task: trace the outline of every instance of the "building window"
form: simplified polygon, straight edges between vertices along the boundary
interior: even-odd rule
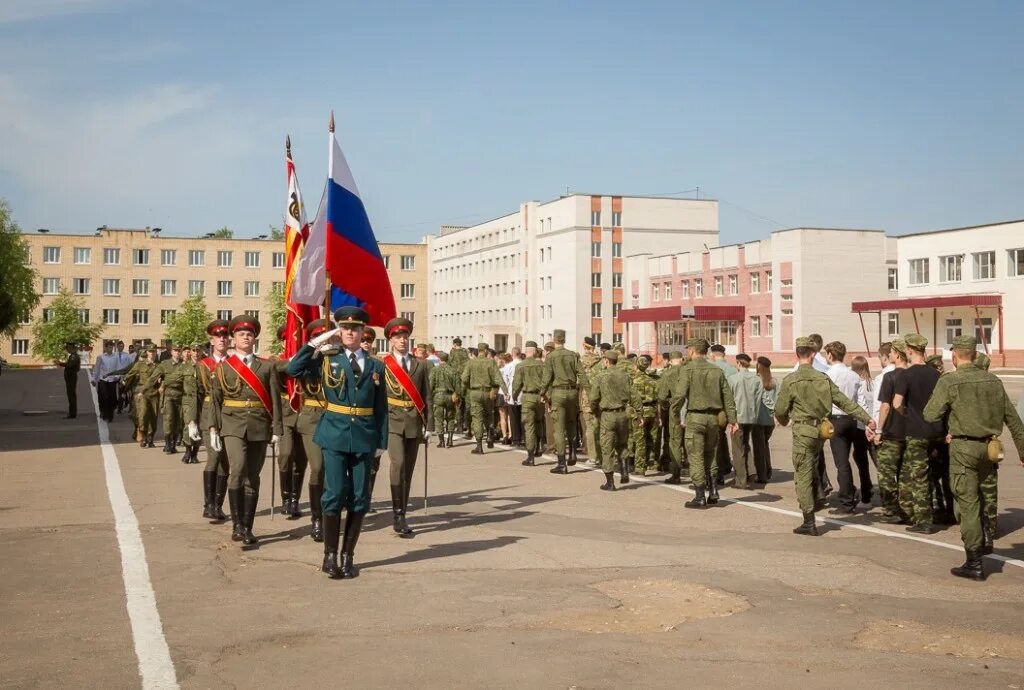
[[[612,242],[612,257],[617,258],[621,258],[622,254],[622,242]]]
[[[232,294],[232,281],[217,281],[217,297],[230,297]]]
[[[390,269],[390,255],[384,255],[382,256],[385,268],[386,269]]]
[[[272,281],[272,292],[282,292],[284,289],[284,281]]]
[[[410,271],[414,270],[415,266],[415,256],[411,255],[400,255],[400,266],[401,270],[406,271]]]
[[[990,280],[995,278],[995,251],[973,253],[973,276],[975,280]]]
[[[766,336],[771,337],[774,335],[773,315],[765,315]]]
[[[175,310],[171,309],[162,309],[160,313],[160,321],[161,325],[165,325],[169,322],[170,318],[175,315]]]
[[[671,300],[673,295],[672,284],[668,282],[664,284],[664,298],[666,301]]]
[[[118,279],[108,278],[103,280],[103,292],[104,296],[119,296],[120,292],[120,280]]]
[[[612,272],[612,288],[621,288],[623,283],[622,276],[622,272]]]
[[[161,266],[172,266],[176,265],[176,249],[161,249]]]
[[[42,311],[42,319],[43,323],[49,323],[53,318],[54,314],[54,310],[51,308],[44,308]]]
[[[166,280],[161,280],[161,296],[176,296],[176,280]]]
[[[982,344],[992,344],[993,324],[993,320],[989,317],[984,317],[980,319],[981,327],[978,327],[977,321],[975,321],[975,338],[979,345]]]
[[[899,313],[889,313],[887,316],[887,332],[889,336],[895,336],[899,334]]]
[[[601,273],[597,272],[592,272],[591,277],[591,284],[592,288],[601,288]]]
[[[260,251],[246,251],[244,255],[245,267],[248,268],[259,268],[260,264]]]
[[[601,257],[601,242],[591,242],[591,257]]]
[[[760,293],[760,272],[756,272],[751,274],[750,279],[750,290],[751,294],[756,294]]]
[[[703,298],[703,283],[702,279],[694,279],[694,294],[695,298]]]
[[[592,304],[591,314],[592,318],[602,318],[602,303],[596,302]]]
[[[600,226],[601,222],[601,213],[598,209],[591,212],[591,225],[595,227]]]
[[[205,265],[205,250],[189,250],[189,267],[201,267]]]
[[[259,297],[259,281],[245,281],[244,291],[245,297]]]
[[[908,264],[909,272],[909,285],[920,285],[929,283],[929,259],[925,258],[910,260]]]
[[[738,275],[732,273],[729,277],[729,295],[738,295]]]
[[[104,265],[120,265],[120,248],[104,248]]]
[[[78,309],[77,312],[78,317],[81,323],[86,323],[86,324],[90,322],[90,318],[89,309]]]
[[[765,292],[771,292],[773,288],[773,272],[769,270],[770,271],[765,271],[765,279],[766,283]]]
[[[946,345],[948,346],[952,344],[953,340],[963,334],[963,326],[962,319],[958,318],[947,318],[945,321],[945,327]],[[894,334],[895,332],[891,330],[891,323],[890,325],[890,334]],[[896,314],[890,314],[890,320]]]
[[[595,342],[599,345],[603,340],[601,332],[595,332],[591,334],[591,336]]]
[[[272,267],[276,269],[285,268],[285,254],[282,252],[272,252]]]
[[[415,294],[415,285],[408,283],[402,283],[400,286],[400,294],[401,298],[406,299],[410,299],[414,298]]]
[[[612,339],[612,343],[621,343],[623,340],[623,334],[621,333],[613,333]]]
[[[259,320],[259,310],[245,310],[245,315],[249,316],[257,320]]]
[[[1024,276],[1024,248],[1016,248],[1007,251],[1008,257],[1008,269],[1007,273],[1008,277],[1020,277]]]
[[[761,320],[759,316],[752,316],[750,320],[750,335],[753,337],[757,337],[761,335]]]
[[[660,285],[655,283],[652,287],[652,302],[656,302],[660,301]]]
[[[415,323],[415,312],[408,311],[404,312],[400,312],[400,317],[406,319]]]
[[[232,317],[232,310],[217,310],[217,319],[224,320],[230,320]]]
[[[47,246],[43,248],[43,264],[60,264],[60,247],[55,247]]]
[[[617,318],[618,317],[622,307],[622,302],[616,302],[612,304],[612,318]]]
[[[612,226],[617,227],[621,227],[622,223],[622,216],[621,211],[612,211]]]
[[[91,263],[91,249],[87,247],[76,247],[74,250],[74,264],[87,265]]]
[[[25,356],[29,354],[29,341],[26,339],[12,339],[12,355],[17,356]]]
[[[103,309],[103,323],[107,325],[119,325],[119,309]]]
[[[690,285],[689,281],[685,280],[681,282],[681,297],[684,299],[689,299],[690,291]]]
[[[149,323],[148,309],[132,309],[132,325],[148,325]]]
[[[724,292],[723,283],[723,278],[720,276],[714,276],[714,286],[715,296],[718,297],[723,296]]]
[[[79,295],[89,295],[90,282],[88,278],[75,278],[73,281],[74,294]]]
[[[149,296],[149,279],[133,279],[133,296]]]
[[[217,253],[217,263],[218,267],[232,267],[232,250],[219,250]]]
[[[188,288],[189,296],[204,295],[205,293],[205,287],[204,289],[205,282],[202,280],[189,280]]]
[[[940,272],[939,279],[940,282],[957,282],[961,281],[962,275],[962,269],[963,255],[951,255],[949,256],[940,256],[938,260]]]
[[[898,268],[894,267],[888,267],[888,291],[898,291]]]
[[[43,279],[42,295],[53,295],[58,294],[60,287],[60,279],[55,277],[47,277]]]
[[[133,264],[137,266],[145,266],[149,265],[149,249],[133,249]]]

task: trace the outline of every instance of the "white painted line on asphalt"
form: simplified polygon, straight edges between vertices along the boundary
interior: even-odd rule
[[[96,389],[90,386],[92,400],[96,411],[98,430],[109,500],[113,511],[115,527],[120,552],[127,607],[143,690],[177,690],[179,687],[158,611],[138,522],[125,488],[116,452],[110,442],[108,424],[100,418]]]
[[[825,523],[858,530],[886,537],[918,542],[951,550],[962,552],[964,547],[910,534],[905,534],[867,525],[857,524],[834,518],[816,516],[817,520]],[[740,498],[729,498],[721,497],[720,502],[740,505],[750,508],[803,519],[802,513],[796,511],[744,500]],[[659,479],[648,479],[631,475],[629,480],[645,483],[658,487],[692,495],[694,491],[684,486],[665,484]],[[996,554],[992,554],[984,557],[1024,569],[1024,561]],[[526,455],[524,450],[501,444],[494,444],[499,448]],[[584,461],[577,464],[575,467],[589,471],[600,471],[599,468],[588,466]]]

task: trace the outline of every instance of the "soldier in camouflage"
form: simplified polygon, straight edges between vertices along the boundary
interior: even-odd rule
[[[668,425],[667,434],[669,439],[670,467],[671,475],[664,480],[666,484],[680,484],[685,462],[685,450],[683,442],[683,427],[681,421],[682,406],[681,402],[674,394],[676,384],[686,362],[681,352],[674,351],[669,354],[670,366],[662,373],[658,383],[658,398],[660,403],[667,412]],[[662,433],[667,433],[663,428]]]
[[[998,464],[993,464],[991,472],[979,481],[979,491],[981,502],[981,516],[983,532],[983,552],[991,553],[997,530],[998,498]],[[988,371],[992,360],[986,353],[978,353],[975,360],[975,366],[984,371]]]
[[[583,343],[580,361],[580,396],[579,407],[582,426],[582,435],[584,442],[584,452],[593,464],[600,465],[601,455],[598,421],[591,409],[589,402],[589,393],[591,385],[591,377],[602,368],[602,359],[595,351],[595,339],[586,336]]]
[[[576,441],[578,434],[579,393],[578,388],[580,381],[580,358],[577,353],[565,348],[566,332],[561,329],[555,329],[553,333],[555,348],[544,360],[545,394],[551,405],[555,448],[557,463],[551,473],[568,474],[568,466],[576,464]]]
[[[456,412],[459,399],[458,393],[461,389],[461,384],[457,374],[449,362],[450,357],[447,353],[441,352],[436,354],[441,363],[432,368],[429,373],[429,385],[433,399],[433,413],[432,422],[439,437],[438,446],[440,448],[452,446]]]
[[[526,358],[516,367],[513,378],[511,396],[521,401],[521,419],[524,429],[527,458],[521,463],[525,466],[534,466],[536,457],[542,454],[541,432],[544,415],[544,404],[542,397],[544,386],[544,365],[540,358],[537,342],[530,340],[525,343]]]
[[[635,453],[635,467],[640,476],[644,476],[649,467],[657,464],[658,437],[657,432],[660,426],[660,419],[658,411],[658,380],[648,370],[652,359],[646,354],[637,358],[632,383],[630,405],[637,412],[632,422],[631,431]]]
[[[479,356],[467,362],[461,373],[462,398],[470,408],[470,416],[472,423],[472,431],[476,444],[472,454],[482,454],[486,420],[491,418],[490,410],[494,403],[496,387],[503,387],[503,382],[496,364],[486,356],[489,345],[481,341],[478,345]],[[488,434],[488,447],[493,448],[493,442]]]
[[[450,349],[448,363],[460,381],[464,367],[469,360],[469,354],[467,350],[462,347],[462,339],[457,337],[452,340],[452,346]],[[466,414],[467,406],[463,397],[459,399],[463,402],[456,406],[456,430],[459,434],[465,432],[468,427],[466,423]]]
[[[604,370],[600,374],[593,377],[589,399],[592,411],[598,416],[600,425],[600,439],[602,446],[602,469],[605,475],[605,482],[600,488],[607,491],[615,491],[614,470],[617,460],[620,466],[620,479],[623,484],[629,483],[627,463],[623,456],[629,431],[628,420],[625,409],[630,396],[631,380],[627,373],[617,367],[618,353],[615,349],[606,352],[603,357]]]
[[[872,440],[878,445],[877,462],[877,470],[882,512],[881,521],[890,524],[909,524],[909,516],[901,511],[899,498],[899,478],[901,470],[905,445],[905,428],[903,416],[892,409],[892,402],[896,385],[907,365],[906,344],[902,338],[898,337],[891,342],[890,360],[895,368],[883,376],[877,395],[880,406],[877,432]]]

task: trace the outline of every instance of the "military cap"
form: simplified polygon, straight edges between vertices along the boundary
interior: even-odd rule
[[[178,342],[174,342],[170,347],[171,350],[180,350],[182,349],[182,345]]]
[[[261,330],[260,322],[255,317],[245,314],[234,317],[229,323],[229,329],[232,334],[241,330],[246,330],[251,331],[257,338]]]
[[[708,341],[702,338],[698,337],[691,337],[686,343],[686,348],[703,349],[708,348]]]
[[[611,348],[623,354],[625,353],[625,345],[621,341],[613,344]]]
[[[217,319],[209,323],[206,328],[206,333],[211,336],[224,336],[229,335],[229,321],[222,319]]]
[[[726,351],[724,346],[720,344],[717,344],[710,346],[710,351],[718,353],[725,354]]]
[[[453,339],[453,345],[460,346],[462,345],[462,342],[461,338],[457,337]]]
[[[413,327],[412,321],[406,318],[400,317],[396,317],[388,322],[384,327],[384,337],[389,338],[394,335],[407,334],[411,334]]]
[[[480,351],[484,351],[489,349],[489,347],[488,343],[481,341],[477,343],[477,350]]]
[[[673,360],[680,359],[684,357],[683,353],[680,351],[671,351],[669,354],[669,359]]]
[[[307,338],[311,339],[327,331],[329,327],[329,322],[325,319],[317,319],[310,322],[306,327]]]
[[[977,367],[987,371],[990,367],[991,363],[991,359],[988,354],[982,353],[978,353],[975,360],[975,364]]]
[[[924,350],[928,345],[928,339],[917,333],[905,334],[903,338],[908,348],[909,347],[918,350]]]
[[[943,362],[942,355],[934,354],[926,358],[925,363],[929,366],[942,366]]]
[[[443,351],[438,351],[436,354],[439,360],[443,363],[448,361],[449,357],[448,353]]]
[[[553,332],[553,339],[555,343],[564,344],[566,339],[566,333],[564,329],[555,329]]]
[[[905,340],[901,337],[895,337],[890,344],[891,348],[896,351],[903,355],[907,354],[906,353],[906,344]]]
[[[372,341],[376,339],[376,330],[368,326],[364,328],[362,336],[362,341]]]
[[[652,359],[650,355],[645,354],[638,356],[638,363],[648,366],[652,363]]]
[[[583,342],[587,345],[593,347],[597,344],[594,338],[589,336],[585,336],[587,337],[584,337]]]
[[[369,315],[364,309],[354,306],[343,306],[334,311],[333,316],[336,323],[340,326],[347,326],[351,327],[366,326],[369,321]]]
[[[544,349],[547,351],[553,351],[555,348],[555,344],[553,341],[549,341],[544,344]]]
[[[611,344],[610,344],[606,342],[602,342],[599,347],[599,349],[603,351],[607,351],[611,349]]]
[[[752,360],[752,359],[749,354],[744,353],[740,353],[736,355],[736,359],[739,360],[745,361],[749,364]]]
[[[610,349],[602,354],[603,358],[614,364],[618,362],[619,355],[616,349]]]
[[[772,366],[772,361],[768,358],[760,355],[757,359],[757,364],[769,368]]]
[[[524,346],[527,347],[531,347],[535,348],[539,346],[538,345],[536,341],[532,340],[527,340],[529,341],[526,341]]]
[[[973,336],[961,335],[954,338],[950,346],[950,349],[976,349],[977,345],[977,341]]]
[[[637,358],[637,355],[634,353],[629,353],[626,357],[627,359],[632,360]]]
[[[795,339],[795,348],[814,348],[814,342],[811,338],[802,336]]]

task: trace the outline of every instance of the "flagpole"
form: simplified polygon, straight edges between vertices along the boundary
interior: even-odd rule
[[[325,318],[330,324],[332,318],[330,298],[331,290],[330,267],[329,262],[325,261],[325,293],[324,302]],[[333,170],[333,140],[335,129],[335,123],[333,109],[330,114],[329,127],[329,167],[328,176],[329,180]],[[327,233],[325,247],[329,246],[330,240],[330,233]],[[325,203],[329,203],[330,192],[328,190],[328,197]],[[326,253],[330,256],[329,248]]]

